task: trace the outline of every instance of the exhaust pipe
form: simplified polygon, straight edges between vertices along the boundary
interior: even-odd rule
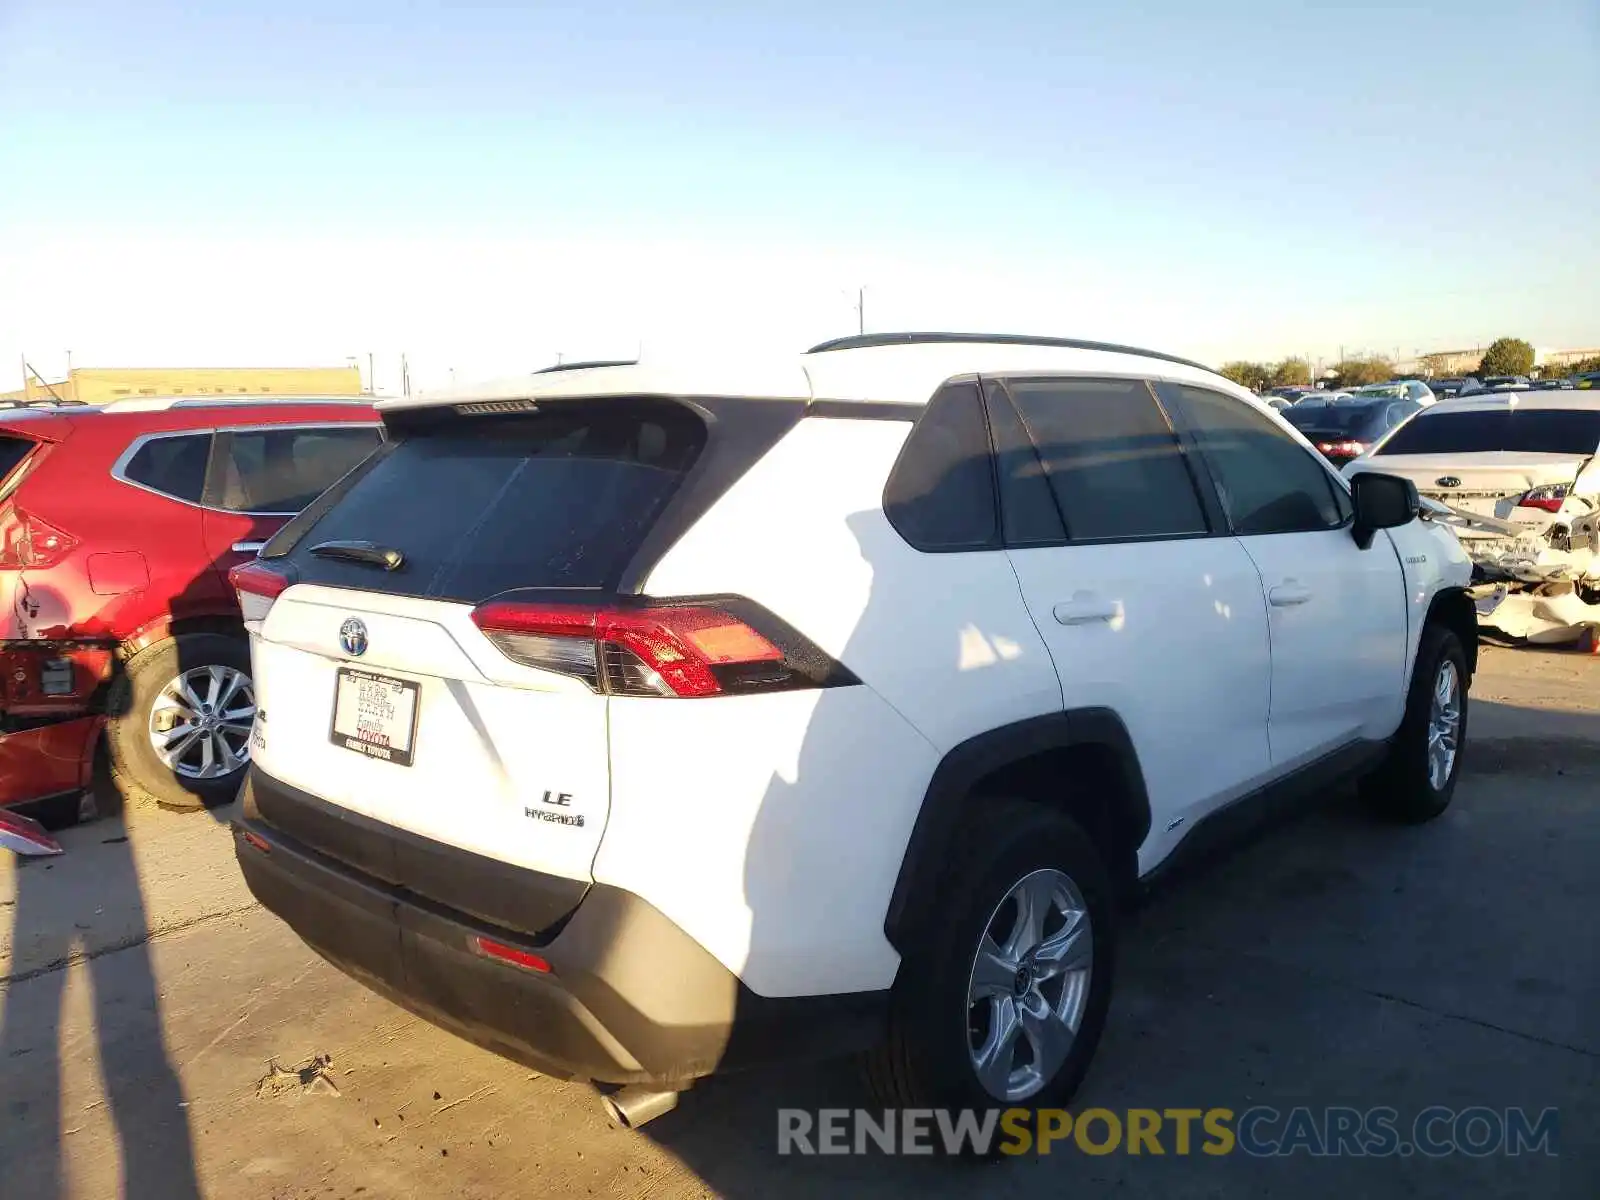
[[[630,1085],[610,1094],[602,1095],[601,1100],[608,1117],[614,1126],[627,1130],[634,1130],[676,1107],[680,1092],[673,1090],[661,1090],[639,1085]]]

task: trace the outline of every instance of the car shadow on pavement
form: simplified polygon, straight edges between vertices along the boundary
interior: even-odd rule
[[[77,971],[90,988],[92,1022],[105,1108],[121,1151],[121,1195],[186,1200],[200,1197],[185,1095],[165,1042],[158,989],[148,950],[149,933],[137,867],[127,836],[110,820],[92,826],[100,835],[90,855],[18,860],[8,978],[0,982],[0,1079],[26,1080],[27,1086],[0,1087],[0,1195],[50,1200],[68,1195],[67,1140],[77,1122],[63,1110],[67,1079],[63,1054],[89,1061],[66,1026],[69,973]],[[91,914],[110,914],[119,932],[108,944],[92,945],[84,935]],[[94,1098],[72,1107],[74,1115],[99,1105],[99,1088]],[[81,1181],[85,1167],[71,1173]]]
[[[1600,944],[1583,935],[1595,890],[1592,851],[1600,825],[1600,715],[1480,700],[1473,703],[1461,788],[1450,813],[1424,827],[1398,826],[1375,817],[1351,787],[1333,788],[1213,849],[1129,914],[1104,1061],[1093,1068],[1073,1107],[1185,1103],[1391,1105],[1410,1115],[1443,1100],[1582,1113],[1600,1037]],[[1201,1195],[1593,1195],[1594,1138],[1581,1118],[1564,1130],[1559,1157],[1472,1156],[1286,1161],[1090,1158],[1064,1150],[1053,1157],[957,1167],[933,1159],[850,1154],[779,1156],[777,1112],[867,1105],[852,1063],[838,1060],[712,1078],[642,1133],[691,1168],[711,1191],[730,1196],[888,1196],[1061,1195],[1065,1189],[1126,1188],[1130,1194]],[[1560,894],[1565,904],[1553,911],[1520,908],[1509,900]]]

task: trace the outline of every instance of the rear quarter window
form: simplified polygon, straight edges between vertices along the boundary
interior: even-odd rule
[[[36,444],[32,439],[11,435],[0,435],[0,483],[2,483],[23,460]]]
[[[916,549],[935,553],[991,549],[999,547],[992,455],[983,406],[976,383],[965,382],[944,387],[932,400],[911,431],[886,484],[884,503],[887,518],[905,541]]]
[[[211,445],[211,433],[198,433],[153,437],[143,442],[128,460],[121,473],[126,480],[167,496],[198,503],[203,495]]]

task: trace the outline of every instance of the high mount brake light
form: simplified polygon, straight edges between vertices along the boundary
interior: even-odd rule
[[[597,692],[618,695],[694,698],[822,684],[822,680],[801,670],[791,654],[745,620],[715,603],[674,605],[598,606],[491,601],[474,610],[471,618],[503,655],[519,663],[579,678]],[[826,657],[808,645],[809,658]]]

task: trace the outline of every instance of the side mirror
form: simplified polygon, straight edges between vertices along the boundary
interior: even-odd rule
[[[1359,548],[1368,549],[1377,530],[1403,526],[1416,518],[1420,509],[1420,498],[1414,482],[1397,476],[1370,472],[1358,472],[1351,477],[1351,489],[1354,512],[1353,536]]]

